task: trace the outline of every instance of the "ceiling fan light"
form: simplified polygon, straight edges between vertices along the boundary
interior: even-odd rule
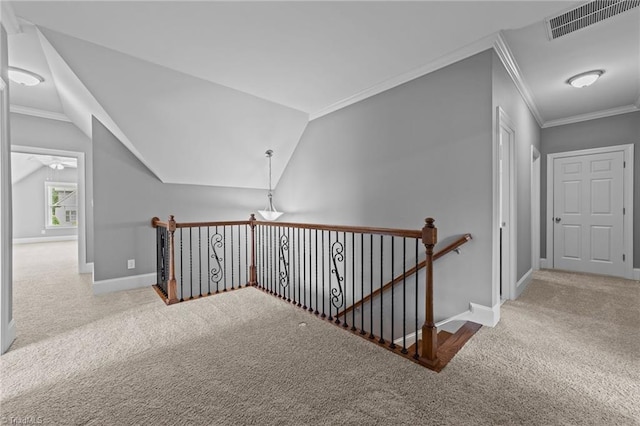
[[[8,76],[10,80],[16,83],[26,86],[34,86],[44,82],[44,78],[39,75],[29,71],[19,68],[10,66],[8,69]]]
[[[572,86],[578,88],[588,87],[597,81],[604,72],[605,71],[599,70],[593,70],[573,76],[567,82]]]

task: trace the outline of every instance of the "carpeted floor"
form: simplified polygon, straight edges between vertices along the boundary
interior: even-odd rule
[[[353,424],[486,425],[640,425],[640,282],[541,270],[519,300],[503,304],[501,321],[495,329],[484,327],[439,375],[411,363],[253,288],[166,307],[150,288],[92,297],[88,277],[77,278],[73,261],[50,262],[51,272],[31,264],[29,250],[41,250],[45,257],[75,249],[71,243],[57,243],[48,245],[16,247],[15,315],[19,336],[9,352],[0,358],[1,420],[9,424],[14,419],[30,419],[44,424],[83,425]]]

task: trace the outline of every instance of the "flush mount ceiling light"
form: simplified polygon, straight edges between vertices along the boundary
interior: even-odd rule
[[[34,86],[44,82],[44,78],[39,75],[29,71],[20,68],[8,66],[8,75],[9,79],[16,83],[26,86]]]
[[[600,78],[604,71],[600,70],[594,70],[590,71],[576,75],[570,78],[567,83],[574,87],[579,88],[587,87],[591,85]]]
[[[269,149],[265,152],[265,156],[268,157],[269,165],[269,183],[268,198],[267,205],[265,210],[258,210],[259,214],[267,221],[274,221],[278,219],[283,213],[276,210],[273,204],[273,198],[271,177],[272,173],[271,168],[271,159],[273,155],[273,151]]]

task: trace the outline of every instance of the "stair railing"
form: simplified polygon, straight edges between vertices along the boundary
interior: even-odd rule
[[[157,282],[154,287],[167,304],[179,302],[250,286],[258,288],[398,354],[433,369],[439,369],[437,330],[434,322],[433,299],[433,261],[460,246],[471,237],[454,242],[434,255],[434,248],[437,242],[437,231],[432,218],[428,218],[422,230],[415,230],[259,221],[252,215],[248,221],[177,223],[172,215],[166,223],[155,217],[150,223],[156,229],[157,263]],[[424,311],[419,306],[420,287],[418,270],[426,268],[424,288]],[[407,342],[410,331],[415,331],[414,342]],[[424,260],[418,249],[421,243],[425,247]],[[390,288],[390,295],[385,297],[385,285]],[[423,342],[417,342],[420,329]],[[402,336],[400,345],[393,342]],[[421,312],[424,316],[420,327]],[[396,271],[404,271],[397,277]]]

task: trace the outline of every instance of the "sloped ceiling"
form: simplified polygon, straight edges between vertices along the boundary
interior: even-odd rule
[[[66,114],[89,135],[90,114],[96,115],[163,182],[254,188],[267,187],[265,149],[274,149],[273,170],[276,185],[304,130],[310,115],[314,116],[383,83],[415,71],[500,30],[522,28],[579,3],[574,1],[541,2],[537,1],[385,2],[329,2],[105,1],[12,2],[16,15],[36,25]]]

